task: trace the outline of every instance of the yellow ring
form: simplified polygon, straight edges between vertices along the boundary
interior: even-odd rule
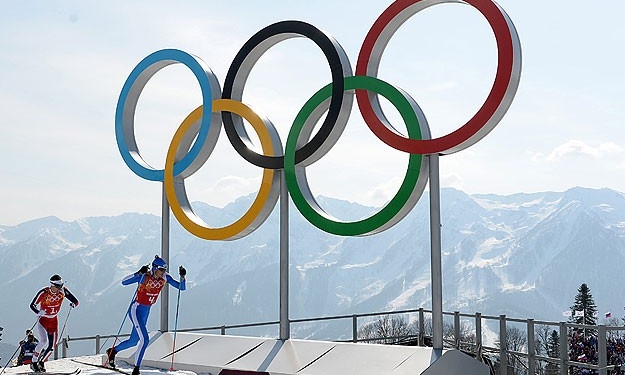
[[[236,221],[229,225],[219,228],[211,228],[199,217],[194,213],[190,206],[183,208],[176,193],[175,184],[179,183],[184,185],[184,178],[179,176],[174,177],[173,171],[176,152],[186,132],[196,123],[201,120],[203,113],[203,106],[200,106],[190,113],[180,125],[173,138],[168,149],[164,172],[165,193],[173,214],[184,228],[194,235],[207,240],[230,240],[240,238],[248,234],[256,228],[252,223],[256,220],[271,196],[275,171],[271,169],[264,169],[260,188],[254,201],[246,213]],[[226,111],[237,114],[249,122],[256,132],[261,143],[262,149],[265,155],[275,156],[270,134],[262,119],[250,108],[241,102],[228,99],[217,99],[212,102],[213,112]],[[219,126],[222,124],[211,124],[211,126]]]

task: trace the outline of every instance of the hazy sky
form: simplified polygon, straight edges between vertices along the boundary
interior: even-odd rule
[[[292,19],[308,22],[330,34],[343,46],[355,70],[357,56],[367,31],[391,1],[241,1],[104,1],[6,1],[0,14],[0,152],[2,167],[0,225],[12,225],[52,214],[68,221],[88,216],[114,215],[131,211],[161,214],[161,184],[141,179],[126,166],[117,149],[114,128],[115,108],[122,86],[133,68],[150,53],[165,48],[176,48],[200,57],[218,76],[221,86],[234,55],[255,32],[277,21]],[[515,100],[501,123],[476,146],[441,158],[441,185],[455,187],[469,193],[511,194],[520,192],[561,191],[576,186],[625,190],[625,96],[622,47],[625,43],[625,28],[620,19],[625,12],[625,2],[612,0],[591,4],[579,1],[500,0],[501,4],[515,24],[522,43],[523,63],[521,81]],[[435,137],[447,134],[466,122],[482,104],[493,82],[497,54],[492,31],[480,13],[466,4],[444,4],[429,8],[410,18],[390,41],[381,63],[378,77],[407,91],[422,107]],[[407,163],[407,156],[381,143],[362,122],[355,105],[347,129],[329,154],[307,170],[313,193],[368,204],[382,205],[395,193]],[[274,122],[284,143],[292,120],[308,97],[329,82],[330,74],[323,54],[306,38],[283,41],[265,54],[253,69],[244,92],[244,102]],[[183,118],[201,102],[199,87],[191,72],[178,65],[163,69],[148,84],[140,98],[136,118],[137,142],[146,161],[161,169],[171,137]],[[185,184],[191,200],[222,206],[240,196],[257,191],[261,173],[234,152],[223,130],[216,150],[204,167]]]

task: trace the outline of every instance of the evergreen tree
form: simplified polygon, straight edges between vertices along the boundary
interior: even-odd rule
[[[555,330],[553,330],[550,335],[547,341],[546,348],[547,346],[547,353],[548,357],[555,358],[560,358],[560,338],[558,332]],[[545,372],[548,375],[556,375],[560,373],[560,366],[556,363],[552,363],[550,362],[546,365]]]
[[[568,321],[577,324],[596,325],[597,307],[587,284],[583,283],[578,289],[573,306],[571,306],[571,316]]]
[[[560,356],[560,340],[558,332],[555,330],[553,330],[550,335],[547,342],[547,355],[552,358],[559,358]]]

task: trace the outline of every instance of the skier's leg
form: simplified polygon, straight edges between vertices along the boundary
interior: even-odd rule
[[[140,367],[145,351],[149,343],[149,335],[147,329],[147,322],[150,310],[150,306],[141,306],[137,311],[137,317],[139,324],[138,330],[139,334],[139,340],[138,349],[136,353],[135,364],[136,367]]]
[[[40,354],[48,344],[47,341],[48,336],[47,332],[45,328],[42,324],[40,318],[37,323],[35,328],[38,334],[39,340],[36,346],[32,359],[32,363],[37,363],[39,358]]]
[[[131,305],[128,315],[130,319],[133,326],[130,337],[126,340],[119,343],[113,348],[115,352],[118,352],[125,349],[135,346],[139,340],[138,326],[137,319],[137,315],[136,311],[139,304],[135,302]]]
[[[43,368],[43,362],[45,362],[49,357],[52,353],[57,344],[58,338],[58,330],[47,334],[48,346],[44,351],[39,357],[40,358],[39,362],[41,368]]]

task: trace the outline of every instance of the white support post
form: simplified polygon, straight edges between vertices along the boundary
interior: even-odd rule
[[[161,241],[161,258],[169,265],[169,249],[170,219],[170,212],[165,190],[165,185],[163,182],[162,195],[162,218]],[[168,322],[169,300],[169,288],[165,287],[161,292],[160,301],[161,305],[160,318],[160,332],[168,332]]]
[[[443,346],[443,321],[442,298],[441,234],[440,207],[439,163],[439,154],[428,155],[429,165],[430,217],[431,245],[431,270],[432,304],[433,348],[442,352]]]

